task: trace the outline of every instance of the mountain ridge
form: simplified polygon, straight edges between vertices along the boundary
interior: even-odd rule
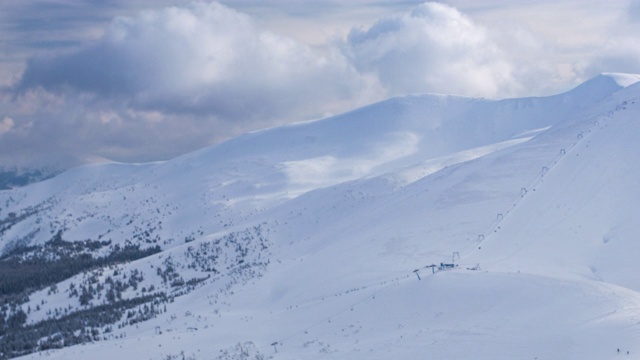
[[[11,323],[18,341],[0,333],[1,352],[34,336],[23,324],[45,331],[51,324],[72,327],[75,314],[111,314],[117,320],[40,336],[33,347],[55,358],[80,358],[90,351],[95,358],[115,356],[156,358],[218,356],[215,358],[420,358],[427,354],[433,357],[614,359],[616,348],[632,349],[640,334],[640,283],[634,280],[637,227],[631,214],[638,212],[638,194],[632,190],[640,177],[632,165],[637,144],[640,86],[632,84],[633,76],[603,75],[564,94],[542,98],[490,100],[421,94],[397,98],[326,119],[264,130],[164,162],[149,164],[101,164],[78,168],[41,183],[0,192],[0,244],[5,260],[25,267],[47,249],[51,267],[58,258],[80,268],[75,274],[29,293],[28,300],[15,300],[1,315]],[[61,347],[65,344],[96,342],[82,347]],[[79,262],[89,255],[94,263]]]

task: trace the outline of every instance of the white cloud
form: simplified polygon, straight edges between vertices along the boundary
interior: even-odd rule
[[[408,15],[380,20],[366,30],[354,29],[348,37],[347,48],[359,71],[375,73],[383,86],[389,90],[391,94],[401,94],[409,92],[437,92],[462,95],[481,96],[503,96],[513,92],[519,86],[512,75],[513,67],[499,47],[491,40],[484,28],[474,23],[471,19],[452,7],[437,3],[426,3],[419,6]]]
[[[587,77],[603,72],[640,73],[640,39],[634,36],[626,36],[610,41],[603,47],[601,52],[586,66],[585,72]],[[639,27],[636,31],[640,31]]]
[[[4,117],[4,118],[0,123],[0,136],[11,131],[15,124],[13,119],[9,117]]]
[[[609,31],[609,35],[605,43],[592,56],[588,63],[585,64],[585,73],[587,77],[603,72],[615,72],[640,73],[640,39],[637,35],[640,31],[640,3],[635,2],[631,2],[627,8],[625,13],[620,16],[616,22],[614,27]]]
[[[205,114],[224,119],[257,118],[267,122],[277,117],[305,116],[313,104],[320,109],[325,104],[345,98],[353,99],[364,86],[359,76],[342,56],[335,51],[320,55],[307,46],[282,36],[262,30],[246,15],[215,2],[210,4],[196,3],[184,8],[172,7],[157,11],[146,11],[135,17],[122,17],[114,20],[102,39],[92,46],[70,55],[35,59],[30,62],[20,86],[25,89],[40,86],[53,91],[67,88],[121,100],[126,99],[131,106],[139,109],[158,110],[169,113]]]
[[[31,58],[17,87],[17,95],[12,103],[4,106],[32,121],[34,125],[22,139],[24,148],[29,143],[47,153],[61,152],[136,161],[165,158],[202,147],[240,133],[281,123],[315,117],[331,112],[343,111],[370,101],[380,92],[366,76],[361,76],[337,49],[329,48],[319,51],[286,37],[259,28],[251,17],[215,2],[143,12],[133,17],[121,17],[114,19],[102,37],[94,43],[74,52]],[[7,156],[20,150],[3,142],[0,149]]]

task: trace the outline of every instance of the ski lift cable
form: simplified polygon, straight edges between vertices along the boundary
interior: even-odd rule
[[[482,234],[482,239],[475,246],[479,245],[484,242],[496,232],[502,222],[511,214],[514,207],[518,206],[528,192],[528,189],[536,189],[539,184],[560,162],[564,158],[582,142],[592,136],[594,132],[591,128],[595,129],[599,126],[594,123],[596,122],[586,123],[584,130],[580,132],[577,140],[565,148],[561,149],[561,151],[549,165],[543,167],[544,173],[536,177],[528,187],[523,187],[524,192],[515,200],[513,206],[509,206],[509,209],[505,212],[499,213],[500,218],[491,225],[488,230],[487,235]],[[612,114],[609,118],[613,118]],[[615,111],[610,112],[615,114]],[[606,116],[603,121],[607,119]]]
[[[387,285],[371,294],[332,314],[307,326],[306,327],[287,336],[274,343],[282,345],[284,341],[287,341],[301,334],[307,333],[311,329],[336,317],[346,312],[351,310],[356,306],[368,300],[375,298],[375,296],[385,291],[394,285],[397,285],[401,279],[405,279],[410,277],[419,270],[428,268],[432,266],[428,265],[417,269],[408,270],[409,275],[391,280],[389,285]],[[568,152],[572,150],[581,142],[585,139],[584,130],[578,142],[575,142],[569,147],[563,151],[554,159],[550,165],[544,167],[544,173],[534,179],[529,188],[534,189],[542,180],[545,175],[549,174],[553,169]],[[502,217],[490,227],[489,231],[487,236],[484,236],[480,243],[484,242],[498,227],[498,225],[512,212],[508,211],[505,213],[501,213]],[[525,197],[522,194],[516,201],[516,205]],[[265,345],[261,347],[261,349],[273,345]],[[593,131],[588,131],[587,134],[591,135]],[[426,276],[432,275],[434,274],[426,274]]]
[[[405,276],[399,277],[386,281],[380,283],[389,283],[389,284],[366,296],[354,302],[340,310],[313,323],[275,342],[280,345],[281,345],[285,342],[299,335],[304,334],[313,328],[321,324],[326,323],[338,316],[342,314],[350,311],[360,304],[373,299],[379,294],[400,283],[400,282],[413,277],[414,271],[429,268],[436,265],[431,264],[414,270],[403,270],[402,272],[406,274]],[[266,348],[273,345],[268,344],[260,347],[258,349]],[[424,276],[434,275],[434,273],[429,273]]]
[[[306,333],[313,328],[319,325],[327,322],[342,314],[350,311],[360,304],[373,299],[379,294],[400,283],[400,281],[413,277],[413,270],[408,270],[402,272],[407,275],[401,277],[397,277],[387,281],[383,281],[382,283],[388,282],[389,284],[366,296],[354,302],[340,310],[313,323],[300,330],[297,331],[275,342],[281,345],[285,342],[299,335]],[[260,347],[257,349],[261,349],[272,346],[268,344]],[[426,266],[422,268],[427,268],[430,266]],[[432,273],[427,275],[433,275]]]

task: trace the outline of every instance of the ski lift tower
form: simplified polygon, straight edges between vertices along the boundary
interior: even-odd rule
[[[421,280],[419,273],[419,269],[417,269],[413,271],[416,275],[419,281],[420,280]]]

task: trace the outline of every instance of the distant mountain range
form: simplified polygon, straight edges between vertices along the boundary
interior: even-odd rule
[[[28,169],[24,170],[10,169],[0,169],[0,190],[6,190],[27,185],[36,182],[42,181],[50,178],[60,173],[61,171],[50,170],[46,169]]]

